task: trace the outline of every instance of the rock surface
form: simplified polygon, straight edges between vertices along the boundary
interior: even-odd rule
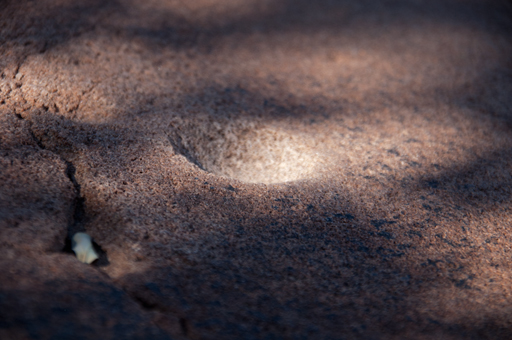
[[[504,0],[425,1],[415,0],[376,1],[204,0],[188,1],[10,0],[0,4],[0,339],[348,339],[503,339],[512,337],[511,232],[512,220],[512,4]],[[69,250],[69,236],[84,230],[94,238],[104,260],[91,266],[80,263]]]

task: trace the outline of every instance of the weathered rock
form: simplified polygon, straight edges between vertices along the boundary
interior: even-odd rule
[[[511,338],[509,264],[512,181],[512,124],[511,103],[512,8],[507,1],[240,1],[6,1],[0,13],[0,246],[2,276],[0,280],[0,338],[167,338],[228,339],[275,338],[450,339]],[[81,264],[70,252],[70,235],[85,231],[93,237],[104,261],[94,267]]]

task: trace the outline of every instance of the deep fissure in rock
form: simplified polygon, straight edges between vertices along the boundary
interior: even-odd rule
[[[186,319],[184,318],[180,318],[179,320],[181,329],[183,333],[183,334],[186,338],[188,335],[188,324]]]
[[[74,234],[78,232],[85,232],[86,215],[85,210],[85,199],[81,194],[81,186],[77,181],[75,176],[76,172],[76,168],[71,162],[64,160],[66,164],[66,175],[74,186],[75,192],[75,198],[73,204],[73,209],[72,220],[68,227],[68,233],[65,241],[65,245],[62,251],[68,252],[72,252],[72,244],[71,239]],[[95,250],[99,257],[99,258],[91,264],[96,266],[105,266],[109,264],[108,258],[106,253],[93,239],[92,243]]]
[[[77,182],[75,177],[76,169],[74,165],[70,162],[66,161],[66,175],[74,186],[76,196],[75,197],[73,207],[73,219],[72,224],[75,229],[74,232],[83,231],[86,229],[80,229],[83,227],[85,216],[85,199],[81,195],[81,188],[79,183]]]
[[[75,176],[76,172],[76,168],[73,163],[65,159],[60,154],[56,153],[59,157],[66,165],[65,174],[73,185],[75,192],[75,196],[72,207],[72,218],[68,226],[68,231],[62,251],[73,254],[71,238],[76,232],[86,232],[85,225],[86,220],[85,199],[81,194],[81,187]],[[100,245],[93,240],[92,243],[95,250],[99,257],[93,264],[96,266],[105,266],[109,264],[108,258],[106,252],[102,249]],[[41,140],[34,133],[31,127],[29,125],[29,133],[38,147],[42,150],[47,150],[47,149]],[[21,114],[15,113],[16,117],[21,120],[25,120]]]

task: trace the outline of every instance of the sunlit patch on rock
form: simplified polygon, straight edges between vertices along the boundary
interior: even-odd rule
[[[182,125],[171,138],[178,151],[201,168],[215,174],[237,179],[244,182],[253,183],[279,183],[304,179],[311,177],[315,170],[317,162],[317,155],[312,150],[309,138],[301,134],[275,127],[262,125],[252,122],[235,122],[223,121],[205,122],[191,126]]]

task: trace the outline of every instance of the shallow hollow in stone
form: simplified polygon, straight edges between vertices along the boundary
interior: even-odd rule
[[[203,169],[212,173],[250,183],[280,183],[308,178],[314,173],[317,161],[317,157],[311,146],[311,140],[303,134],[276,126],[253,121],[221,119],[213,120],[207,118],[188,123],[181,121],[175,124],[170,138],[176,149],[194,163]]]

